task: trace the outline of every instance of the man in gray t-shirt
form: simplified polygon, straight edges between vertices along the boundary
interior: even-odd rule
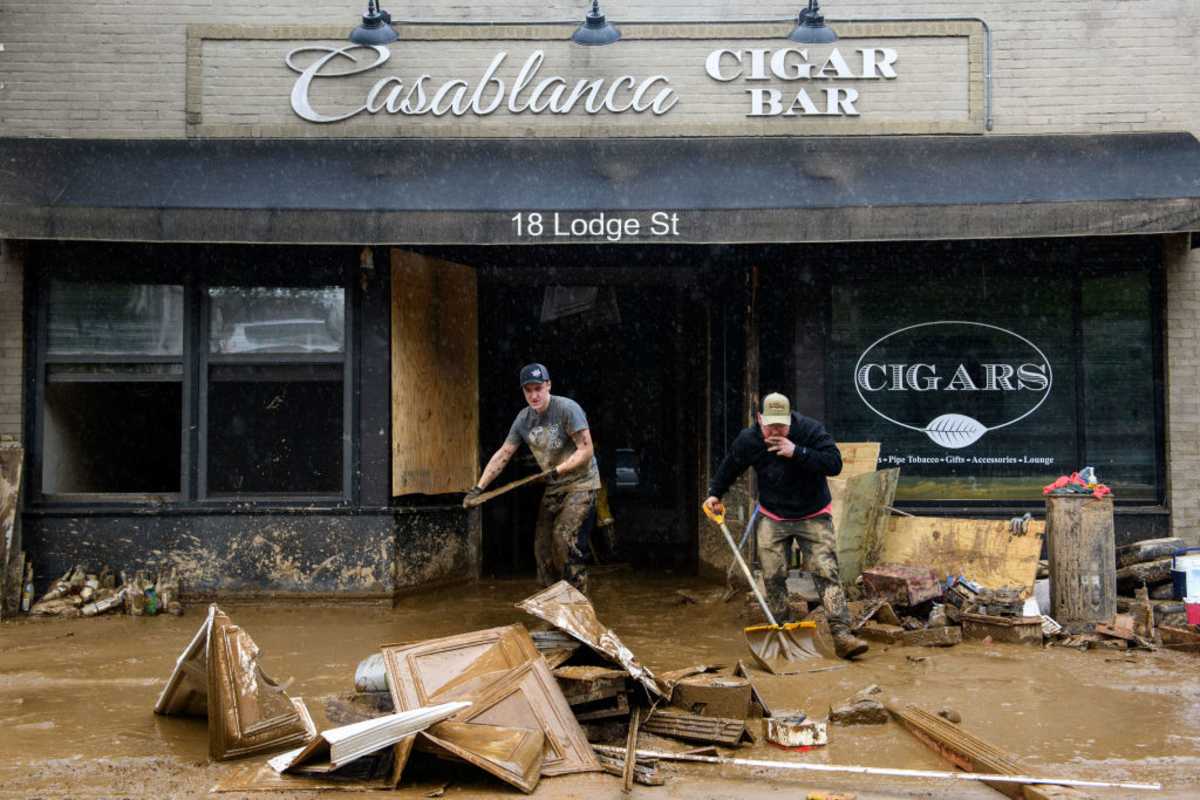
[[[539,580],[546,586],[564,578],[582,592],[587,593],[587,566],[590,549],[588,540],[595,520],[595,502],[600,483],[593,445],[585,413],[577,403],[569,398],[551,395],[549,373],[543,365],[535,363],[521,368],[520,380],[527,406],[518,413],[503,444],[490,458],[477,485],[468,492],[468,498],[480,494],[500,473],[523,442],[528,445],[542,471],[553,470],[546,480],[547,485],[540,506],[535,534],[535,551]]]

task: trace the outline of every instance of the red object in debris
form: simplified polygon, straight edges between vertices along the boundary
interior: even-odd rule
[[[1095,497],[1100,498],[1112,494],[1111,489],[1105,485],[1098,483],[1090,485],[1080,477],[1078,471],[1068,476],[1061,476],[1050,484],[1046,485],[1043,489],[1043,494],[1048,495],[1059,489],[1063,488],[1069,485],[1075,485],[1091,489],[1091,494]]]
[[[868,597],[882,597],[897,606],[908,607],[917,605],[927,600],[936,599],[942,597],[942,585],[932,569],[893,564],[885,564],[875,566],[863,571],[862,577]]]

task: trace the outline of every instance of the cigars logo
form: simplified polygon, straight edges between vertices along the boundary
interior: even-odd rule
[[[854,369],[855,389],[870,411],[898,426],[926,434],[935,443],[950,450],[967,447],[991,431],[1010,426],[1030,416],[1045,402],[1052,388],[1052,370],[1044,353],[1029,339],[998,326],[968,321],[933,321],[905,327],[885,335],[865,349]]]

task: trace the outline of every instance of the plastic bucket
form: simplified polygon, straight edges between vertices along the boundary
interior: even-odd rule
[[[1190,547],[1176,551],[1172,557],[1172,569],[1171,574],[1175,599],[1183,599],[1189,597],[1200,597],[1200,547]]]
[[[1200,625],[1200,596],[1185,598],[1186,617],[1188,625]]]

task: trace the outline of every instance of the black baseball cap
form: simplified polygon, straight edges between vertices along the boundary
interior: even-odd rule
[[[531,363],[521,368],[520,375],[520,384],[522,387],[531,383],[540,383],[550,381],[550,376],[546,367],[539,363]]]

